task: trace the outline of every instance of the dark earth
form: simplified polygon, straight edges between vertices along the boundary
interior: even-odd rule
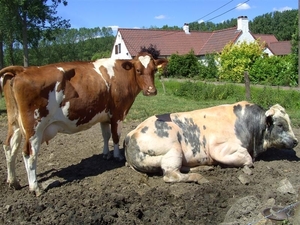
[[[99,124],[89,130],[71,135],[60,134],[50,141],[49,145],[43,144],[38,156],[38,163],[37,170],[39,183],[45,188],[45,193],[38,197],[29,192],[27,177],[21,154],[18,154],[17,163],[17,173],[22,189],[16,190],[9,188],[6,182],[6,165],[4,153],[0,154],[0,224],[136,224],[187,224],[208,225],[220,224],[225,225],[292,224],[300,224],[300,218],[297,213],[298,192],[300,185],[300,145],[293,150],[282,150],[270,149],[254,162],[254,166],[249,173],[241,168],[228,168],[217,166],[200,172],[210,181],[201,185],[193,183],[181,183],[169,184],[164,182],[159,174],[149,176],[137,172],[126,166],[124,162],[103,159],[102,150],[103,142]],[[121,140],[123,141],[126,134],[137,126],[140,121],[124,123]],[[0,140],[5,141],[7,129],[5,118],[0,123]],[[282,207],[284,214],[283,218],[276,212],[269,210],[267,214],[263,210],[273,205]],[[300,129],[294,129],[296,136],[300,141]],[[113,149],[111,141],[109,149]],[[269,212],[273,212],[270,218]],[[280,220],[276,221],[268,218]]]

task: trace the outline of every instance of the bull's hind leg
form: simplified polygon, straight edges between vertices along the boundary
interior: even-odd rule
[[[11,130],[8,131],[8,136],[6,141],[3,147],[5,153],[7,166],[7,183],[12,187],[16,189],[20,189],[21,187],[16,177],[16,168],[15,170],[16,159],[17,153],[19,149],[21,141],[22,141],[22,135],[19,128],[13,131]]]
[[[173,148],[169,150],[167,154],[164,155],[161,161],[161,167],[163,171],[163,178],[165,182],[171,182],[169,183],[176,182],[194,182],[199,184],[206,183],[209,181],[200,174],[196,173],[192,173],[184,174],[180,172],[180,168],[182,167],[182,156],[183,158],[182,152],[180,147],[177,148]]]

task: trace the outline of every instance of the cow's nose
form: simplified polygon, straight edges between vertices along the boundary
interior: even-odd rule
[[[296,138],[294,141],[294,146],[295,148],[298,144],[298,140]]]

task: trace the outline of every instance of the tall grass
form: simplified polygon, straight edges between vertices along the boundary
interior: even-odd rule
[[[200,82],[196,82],[172,80],[162,82],[160,81],[156,81],[156,86],[158,90],[158,95],[153,97],[145,97],[140,94],[137,97],[127,117],[127,120],[143,120],[148,117],[155,114],[160,114],[170,112],[175,112],[186,111],[203,108],[226,103],[233,103],[238,101],[245,100],[245,87],[240,85],[230,84],[213,84]],[[283,106],[289,114],[291,118],[293,126],[300,127],[300,93],[297,89],[289,90],[284,90],[278,87],[277,88],[264,86],[251,86],[251,102],[258,104],[265,108],[267,108],[277,103]]]

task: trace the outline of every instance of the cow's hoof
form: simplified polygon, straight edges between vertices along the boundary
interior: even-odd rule
[[[38,188],[34,190],[35,196],[38,197],[40,196],[45,192],[42,188],[38,187]]]
[[[199,184],[209,183],[209,179],[208,181],[207,179],[203,177],[197,180],[198,185]]]
[[[21,188],[21,186],[19,182],[17,181],[11,183],[10,182],[8,183],[9,187],[15,189],[16,190],[20,190]]]
[[[108,160],[112,159],[112,154],[110,152],[107,154],[103,154],[103,159]]]
[[[114,157],[114,160],[118,162],[121,162],[125,160],[126,159],[122,156],[117,156],[119,157]]]

